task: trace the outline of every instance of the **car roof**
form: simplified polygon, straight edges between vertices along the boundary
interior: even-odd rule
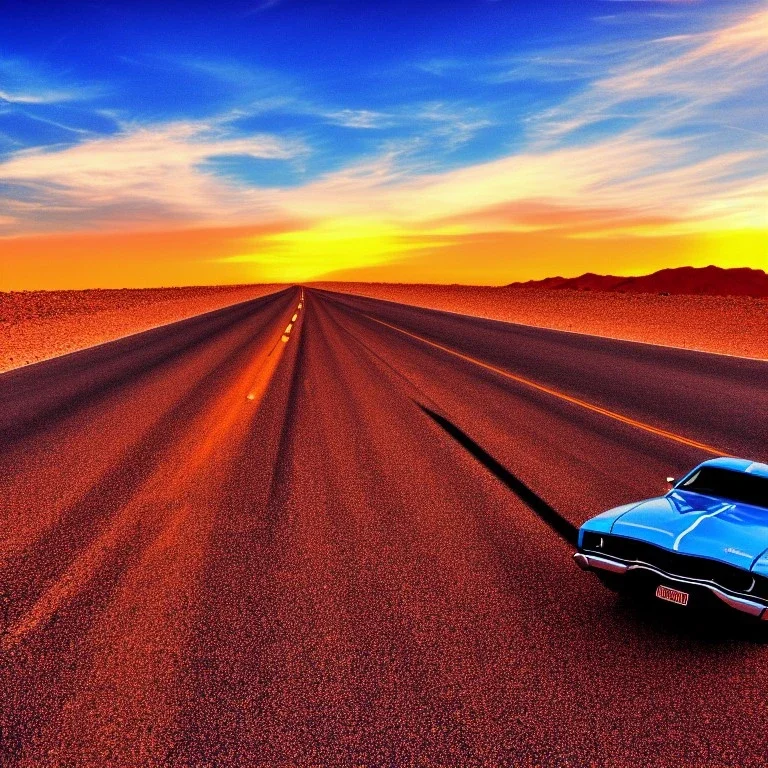
[[[768,464],[761,463],[733,457],[720,457],[703,462],[700,466],[712,466],[739,472],[756,475],[768,478]]]

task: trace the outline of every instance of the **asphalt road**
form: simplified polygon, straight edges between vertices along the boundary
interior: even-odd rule
[[[0,376],[0,763],[4,766],[667,766],[764,766],[768,752],[768,647],[749,629],[686,619],[614,596],[571,563],[573,533],[583,520],[604,508],[664,491],[665,479],[718,452],[768,459],[768,364],[511,325],[319,291],[294,289]]]

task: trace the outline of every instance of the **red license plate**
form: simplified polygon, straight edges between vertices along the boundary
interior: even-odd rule
[[[678,605],[685,606],[688,604],[689,598],[689,594],[678,590],[672,589],[663,585],[659,585],[656,590],[655,596],[661,599]]]

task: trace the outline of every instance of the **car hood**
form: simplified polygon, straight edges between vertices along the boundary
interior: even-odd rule
[[[612,534],[640,540],[683,554],[707,557],[748,569],[768,548],[768,510],[684,491],[674,490],[665,496],[641,502],[619,516],[611,527]]]

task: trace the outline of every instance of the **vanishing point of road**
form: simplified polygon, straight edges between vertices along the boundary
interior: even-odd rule
[[[617,597],[571,563],[577,525],[601,509],[665,491],[664,479],[716,454],[731,454],[764,461],[768,458],[768,363],[520,326],[299,287],[0,375],[0,765],[7,766],[229,767],[338,766],[764,766],[768,760],[768,648],[740,627],[685,622]]]

